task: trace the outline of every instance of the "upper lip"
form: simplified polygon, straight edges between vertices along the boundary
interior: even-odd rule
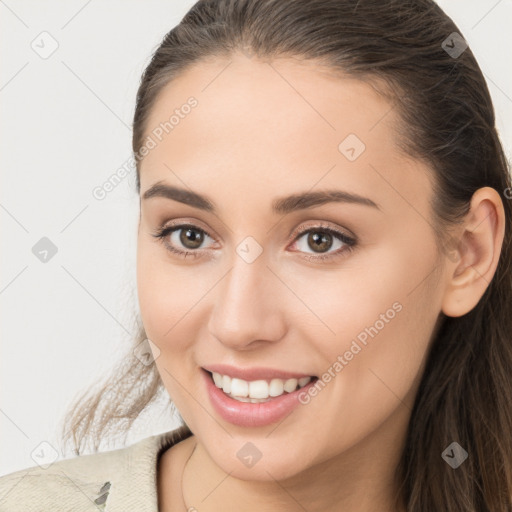
[[[284,380],[293,378],[312,377],[314,375],[297,372],[292,372],[276,369],[261,367],[242,368],[224,364],[213,364],[202,367],[209,372],[214,372],[234,378],[238,378],[249,382],[257,380],[270,380],[276,378]]]

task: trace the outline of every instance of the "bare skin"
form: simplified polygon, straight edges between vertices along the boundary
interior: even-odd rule
[[[207,196],[217,209],[215,214],[161,196],[141,200],[137,268],[139,302],[146,333],[159,351],[155,361],[166,389],[194,435],[165,452],[159,464],[158,492],[161,512],[194,509],[201,511],[298,511],[397,512],[393,499],[397,486],[392,475],[400,457],[427,350],[441,312],[452,317],[465,314],[477,304],[495,273],[504,233],[504,213],[499,193],[487,187],[475,192],[468,215],[452,235],[461,242],[453,252],[437,252],[429,203],[432,193],[431,172],[425,164],[404,155],[397,146],[398,112],[366,82],[328,75],[315,65],[280,59],[269,63],[235,54],[228,62],[217,58],[187,70],[162,90],[147,122],[147,135],[192,95],[199,103],[143,160],[141,168],[141,196],[158,181]],[[366,328],[383,325],[308,404],[301,405],[281,422],[263,427],[241,427],[225,421],[212,407],[199,368],[215,362],[243,367],[260,366],[314,375],[324,374]],[[273,200],[293,194],[337,189],[370,198],[378,207],[351,202],[331,202],[282,215],[271,211]],[[199,250],[180,243],[180,229],[166,236],[165,242],[179,250],[197,251],[199,257],[179,257],[150,234],[171,223],[192,224],[206,233]],[[319,224],[358,239],[353,251],[333,236],[329,260],[306,260],[323,254],[308,243],[307,228],[324,234]],[[364,143],[365,150],[351,162],[338,146],[351,133]],[[247,468],[235,454],[249,441],[263,454],[255,465]],[[235,250],[250,235],[263,251],[249,264]],[[179,480],[190,454],[183,477],[183,503]]]

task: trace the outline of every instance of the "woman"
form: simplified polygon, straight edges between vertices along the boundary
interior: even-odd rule
[[[458,28],[433,1],[321,0],[207,0],[197,2],[162,42],[143,75],[137,97],[133,136],[140,209],[137,255],[138,296],[143,327],[131,357],[104,388],[109,397],[104,407],[98,394],[78,402],[65,428],[79,455],[87,437],[97,445],[103,434],[122,421],[132,422],[164,387],[185,422],[179,430],[148,438],[127,448],[59,461],[47,469],[34,468],[1,478],[2,510],[175,510],[470,511],[510,511],[512,503],[511,310],[511,183],[507,164],[495,127],[493,106],[482,73]]]

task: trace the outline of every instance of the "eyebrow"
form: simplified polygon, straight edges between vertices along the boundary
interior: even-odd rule
[[[380,206],[371,199],[350,192],[338,190],[328,190],[324,191],[308,192],[299,193],[275,199],[272,203],[272,209],[275,214],[287,214],[292,212],[310,208],[333,202],[344,203],[359,204],[372,207],[380,210]],[[143,200],[155,197],[161,197],[177,201],[202,210],[215,214],[217,214],[213,201],[206,196],[189,190],[165,184],[162,182],[157,182],[147,190],[143,195]]]

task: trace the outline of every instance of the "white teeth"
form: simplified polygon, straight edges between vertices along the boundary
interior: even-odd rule
[[[231,391],[230,391],[233,396],[242,397],[249,397],[249,384],[245,381],[234,377],[231,381]],[[227,377],[224,376],[223,379]]]
[[[285,381],[284,386],[284,390],[289,393],[295,391],[297,387],[298,381],[297,379],[293,378]]]
[[[218,388],[222,389],[225,393],[239,401],[257,403],[264,401],[268,401],[269,397],[276,397],[281,395],[285,392],[290,393],[296,390],[298,385],[300,389],[311,381],[311,377],[304,377],[299,379],[293,378],[285,380],[276,378],[271,380],[270,383],[265,380],[260,380],[248,382],[242,379],[234,378],[214,372],[212,372],[213,381]]]
[[[228,376],[222,376],[222,388],[225,393],[230,393],[231,391],[231,378]]]
[[[270,383],[269,390],[269,395],[273,397],[279,396],[283,394],[284,390],[284,383],[282,379],[272,379]]]
[[[261,403],[266,402],[271,400],[270,398],[268,399],[258,399],[254,398],[238,397],[230,395],[228,395],[232,398],[239,401],[251,403]]]
[[[249,396],[252,398],[265,399],[269,397],[269,387],[268,383],[264,380],[259,380],[255,381],[251,381],[249,384]]]
[[[305,377],[298,379],[298,385],[301,389],[303,387],[310,382],[311,378],[312,377]]]
[[[218,388],[222,388],[223,386],[223,379],[221,375],[217,373],[213,373],[213,379],[215,384]]]

